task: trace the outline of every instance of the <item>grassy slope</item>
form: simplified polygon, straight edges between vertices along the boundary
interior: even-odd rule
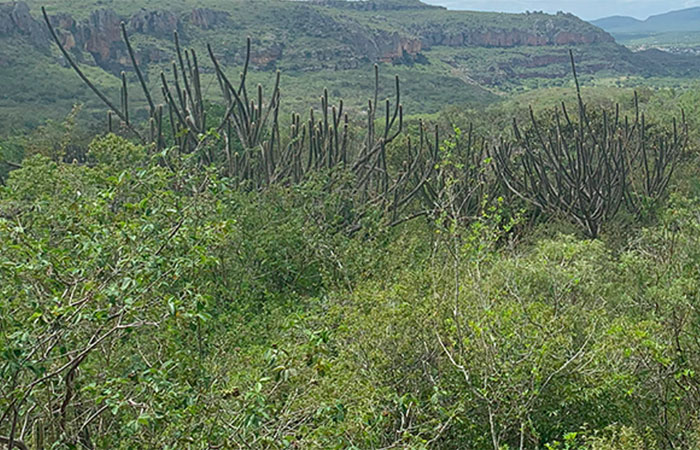
[[[45,54],[18,39],[2,38],[0,42],[3,57],[7,63],[0,65],[0,78],[2,85],[0,92],[0,134],[23,128],[32,128],[40,124],[46,119],[60,119],[66,116],[76,102],[86,102],[86,109],[93,113],[105,111],[71,69],[62,67],[55,63],[58,54]],[[84,71],[100,85],[111,91],[118,89],[118,80],[97,67],[84,66]]]

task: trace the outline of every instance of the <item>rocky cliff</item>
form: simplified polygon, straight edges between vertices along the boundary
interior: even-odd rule
[[[390,75],[398,74],[405,80],[402,98],[408,111],[433,112],[447,106],[495,101],[492,91],[537,85],[542,80],[569,78],[568,51],[573,48],[581,75],[603,70],[608,74],[629,75],[671,75],[679,72],[671,61],[652,55],[642,58],[614,42],[609,34],[568,14],[507,14],[454,11],[428,6],[417,0],[376,0],[356,1],[334,0],[204,0],[164,3],[145,0],[32,0],[0,2],[0,128],[35,126],[47,118],[62,119],[78,101],[103,119],[103,107],[71,71],[60,68],[67,64],[52,42],[39,8],[44,2],[49,4],[50,19],[62,43],[83,67],[93,65],[88,74],[114,99],[118,98],[118,79],[112,76],[131,69],[129,54],[122,41],[120,25],[124,21],[146,77],[157,75],[160,69],[168,70],[173,57],[172,30],[178,30],[183,47],[197,49],[202,71],[208,78],[211,64],[206,54],[206,43],[211,43],[214,52],[234,79],[244,60],[246,36],[253,40],[251,64],[258,80],[269,79],[276,68],[284,72],[284,93],[290,109],[308,108],[308,94],[328,87],[332,95],[345,99],[348,107],[362,108],[366,100],[357,94],[371,88],[372,65],[377,62],[398,66],[382,68],[383,85],[391,85]],[[216,89],[216,80],[209,80],[211,89]],[[683,61],[683,67],[696,67]]]
[[[506,15],[510,22],[506,23],[497,16],[474,16],[469,13],[454,12],[426,5],[417,0],[374,0],[359,2],[339,0],[315,0],[307,2],[279,1],[278,5],[265,4],[270,13],[254,16],[259,24],[247,23],[240,13],[205,7],[188,10],[158,10],[143,8],[122,17],[111,9],[97,8],[86,19],[78,20],[68,13],[53,14],[50,18],[65,46],[84,62],[96,64],[114,74],[129,67],[129,59],[120,34],[120,22],[125,22],[131,34],[153,37],[137,44],[137,57],[143,64],[167,62],[170,56],[158,39],[170,40],[173,30],[179,30],[185,42],[192,36],[209,40],[207,33],[217,33],[211,36],[235,36],[240,43],[245,35],[252,35],[256,43],[252,63],[259,68],[274,68],[284,59],[286,67],[298,70],[346,69],[358,67],[366,62],[412,62],[423,60],[422,53],[439,46],[454,47],[485,47],[506,48],[524,46],[567,46],[614,42],[611,36],[591,26],[582,26],[577,18],[541,15],[534,20]],[[20,35],[38,48],[47,49],[51,42],[42,20],[35,18],[25,2],[0,3],[0,36]],[[226,62],[241,62],[242,50],[222,47],[221,51]]]
[[[47,47],[49,43],[48,38],[48,33],[44,27],[31,16],[30,9],[26,3],[22,2],[11,2],[9,3],[0,3],[0,37],[4,36],[17,34],[25,37],[34,45],[38,47]]]
[[[357,1],[335,0],[309,0],[309,3],[333,8],[346,9],[350,9],[360,11],[397,11],[414,10],[437,9],[445,9],[444,7],[428,5],[418,0],[375,0]]]
[[[52,15],[50,19],[66,49],[75,53],[80,57],[80,53],[85,52],[90,55],[92,60],[81,57],[84,62],[93,62],[110,71],[117,72],[128,65],[128,55],[121,37],[120,24],[124,19],[131,31],[160,37],[166,37],[179,27],[179,18],[169,11],[141,11],[128,18],[119,17],[115,12],[109,9],[99,9],[92,12],[86,20],[78,21],[66,13]],[[13,2],[11,3],[0,3],[0,37],[13,36],[21,36],[38,48],[46,49],[51,45],[50,36],[44,23],[31,15],[27,4],[23,2]],[[142,62],[162,61],[166,53],[154,46],[139,49],[138,57]]]
[[[212,29],[218,26],[227,25],[230,19],[230,14],[225,11],[220,11],[208,8],[194,8],[190,16],[190,23],[194,26],[207,30]]]
[[[604,43],[614,43],[613,37],[607,34],[593,31],[587,32],[577,32],[553,30],[549,33],[539,33],[530,31],[506,30],[465,31],[454,33],[447,33],[439,31],[426,30],[420,33],[420,38],[424,47],[438,46],[463,47],[506,47],[529,46],[546,46],[555,45],[559,46]]]

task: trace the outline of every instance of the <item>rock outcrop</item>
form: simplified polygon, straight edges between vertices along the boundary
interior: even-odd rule
[[[111,9],[94,10],[87,19],[79,21],[67,14],[58,14],[50,18],[64,46],[85,63],[93,63],[115,74],[131,68],[129,56],[122,40],[120,25],[123,20],[130,32],[170,40],[174,30],[181,30],[185,42],[188,30],[194,27],[205,30],[221,29],[221,33],[252,33],[256,41],[251,59],[253,66],[262,69],[273,69],[284,57],[286,66],[294,70],[348,69],[370,62],[410,63],[424,61],[423,53],[436,46],[471,47],[565,46],[614,42],[612,36],[585,24],[573,16],[524,15],[522,28],[507,29],[500,16],[486,23],[472,18],[449,15],[450,21],[436,20],[434,14],[422,16],[422,10],[436,8],[414,0],[370,0],[366,1],[315,0],[304,2],[286,2],[283,13],[273,15],[264,36],[256,35],[257,28],[234,29],[234,21],[229,12],[206,8],[196,8],[181,16],[171,11],[142,9],[128,17],[121,17]],[[45,49],[50,45],[50,37],[42,20],[33,18],[25,2],[0,3],[0,36],[21,35],[37,47]],[[137,47],[137,58],[142,64],[167,62],[171,57],[157,41],[148,40]],[[243,61],[243,49],[234,47],[220,49],[223,62],[236,64]],[[412,10],[404,21],[397,23],[389,22],[390,12],[380,16],[371,11],[394,11]],[[327,12],[330,8],[359,10],[368,20],[362,21],[350,16]],[[294,44],[300,38],[304,45]]]
[[[219,26],[226,25],[229,21],[230,13],[223,11],[219,11],[207,8],[194,8],[190,16],[190,23],[202,29],[208,30]]]
[[[352,20],[340,20],[332,15],[324,13],[322,9],[300,4],[286,14],[281,24],[284,29],[312,38],[321,45],[317,46],[311,45],[300,49],[290,45],[287,54],[294,55],[299,64],[293,66],[294,70],[346,69],[358,67],[361,63],[374,62],[403,62],[416,60],[424,47],[420,38],[395,30],[373,29]]]
[[[169,11],[160,10],[156,11],[149,11],[143,10],[131,16],[128,23],[130,32],[136,32],[163,38],[167,38],[171,37],[174,31],[178,31],[180,27],[180,23],[177,15]]]
[[[162,38],[169,37],[180,25],[179,19],[174,13],[167,11],[150,11],[142,10],[128,18],[119,17],[112,9],[101,9],[92,12],[86,20],[78,22],[69,14],[58,14],[50,17],[51,22],[64,46],[70,51],[84,52],[90,55],[94,63],[107,70],[116,73],[130,66],[129,57],[122,39],[120,25],[125,20],[130,31]],[[0,37],[17,35],[23,37],[37,48],[46,49],[51,45],[50,35],[44,23],[32,17],[28,4],[21,2],[0,3]],[[138,50],[137,57],[143,63],[164,61],[170,58],[165,52],[154,46],[147,46]],[[91,62],[83,57],[84,62]]]
[[[0,3],[0,36],[17,34],[25,36],[33,45],[44,48],[49,45],[48,34],[44,26],[32,17],[28,6],[25,2],[21,2]]]
[[[448,33],[429,29],[420,33],[420,39],[425,47],[439,46],[460,47],[464,46],[479,47],[505,47],[528,46],[571,45],[576,45],[614,42],[614,38],[609,34],[602,32],[578,32],[554,31],[546,34],[515,30],[497,30],[475,31],[467,30],[455,33]]]
[[[382,32],[374,36],[372,40],[376,49],[376,53],[372,59],[384,62],[394,62],[414,59],[419,55],[422,50],[422,43],[420,39],[401,36],[397,32],[392,33]]]
[[[105,68],[113,68],[116,62],[124,56],[121,44],[120,19],[114,11],[107,9],[92,11],[86,25],[78,25],[84,29],[79,32],[79,36],[87,39],[83,42],[76,42],[80,49],[88,52],[93,55],[97,64]]]

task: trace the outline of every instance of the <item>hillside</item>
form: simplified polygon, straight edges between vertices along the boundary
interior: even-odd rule
[[[627,16],[611,16],[592,21],[591,23],[609,32],[616,32],[619,30],[632,29],[641,25],[645,22],[635,18]]]
[[[212,118],[209,111],[172,100],[167,107],[179,119],[148,136],[146,128],[76,135],[71,127],[40,127],[9,153],[13,141],[0,138],[0,449],[196,449],[625,450],[697,449],[700,438],[700,90],[609,89],[593,93],[588,83],[580,96],[571,86],[533,91],[487,107],[454,108],[426,117],[395,120],[352,110],[348,124],[305,114],[288,133],[278,132],[283,119],[271,102],[259,107],[229,100],[230,116]],[[191,85],[205,88],[204,77],[193,75]],[[257,120],[274,109],[269,124]]]
[[[594,21],[592,23],[610,33],[621,43],[634,50],[659,49],[676,54],[683,54],[700,55],[700,7],[695,7],[652,16],[645,20],[639,20],[629,17],[622,17],[618,16],[605,18]]]
[[[592,21],[591,23],[616,36],[636,35],[647,34],[655,34],[669,32],[700,31],[700,7],[694,7],[681,10],[672,11],[667,13],[651,16],[645,20],[639,20],[631,17],[619,16],[608,17]]]
[[[163,2],[77,0],[72,2],[34,0],[0,4],[0,79],[5,87],[0,95],[0,122],[4,130],[36,125],[48,117],[62,118],[76,101],[87,102],[87,110],[95,112],[102,109],[71,72],[50,40],[38,10],[44,4],[64,43],[99,83],[118,96],[119,72],[130,71],[129,59],[118,29],[121,21],[126,22],[140,61],[153,80],[170,64],[173,52],[171,31],[178,30],[184,44],[205,55],[205,43],[210,42],[223,62],[234,74],[244,61],[246,36],[253,37],[252,63],[257,81],[268,82],[279,68],[283,73],[283,92],[289,106],[303,110],[326,86],[334,96],[348,97],[350,92],[371,92],[373,64],[379,63],[388,86],[394,73],[403,78],[405,108],[413,113],[434,112],[449,104],[483,104],[496,101],[498,92],[522,85],[569,79],[568,48],[574,48],[581,74],[664,74],[668,69],[645,60],[643,64],[605,32],[569,14],[509,14],[450,11],[413,0],[379,0],[356,2],[337,0],[292,1],[274,0],[218,0]],[[354,96],[348,99],[351,107],[364,106],[365,98]],[[211,89],[217,88],[212,77]]]

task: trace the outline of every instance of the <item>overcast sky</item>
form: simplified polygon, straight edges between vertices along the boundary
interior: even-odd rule
[[[650,15],[696,6],[700,6],[700,0],[422,0],[427,3],[445,6],[452,9],[460,9],[494,11],[515,12],[522,12],[526,10],[543,10],[549,12],[556,12],[560,10],[573,13],[587,20],[616,15],[625,15],[645,19]]]

